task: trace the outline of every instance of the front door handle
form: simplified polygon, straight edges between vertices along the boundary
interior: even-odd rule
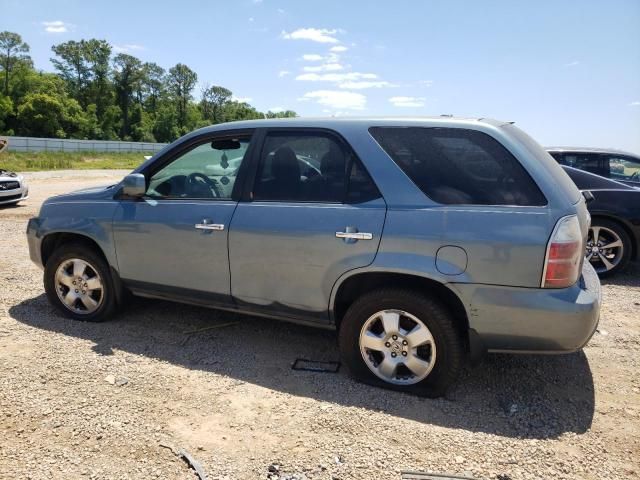
[[[208,220],[203,218],[202,223],[198,223],[193,226],[197,229],[209,231],[223,231],[225,227],[224,224],[218,224],[212,223]]]
[[[347,231],[343,232],[336,232],[335,235],[338,238],[354,240],[372,240],[373,236],[371,233],[359,232],[350,232]]]

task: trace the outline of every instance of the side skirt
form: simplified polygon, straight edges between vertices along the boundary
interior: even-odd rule
[[[145,298],[156,299],[175,302],[213,309],[232,312],[250,316],[256,316],[273,319],[326,330],[335,330],[335,324],[321,322],[317,320],[291,316],[276,315],[257,310],[246,306],[239,307],[232,297],[226,295],[212,294],[208,292],[195,291],[174,287],[169,287],[135,281],[129,281],[123,280],[124,285],[133,295]]]

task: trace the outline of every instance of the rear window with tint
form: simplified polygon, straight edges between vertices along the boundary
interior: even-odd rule
[[[444,204],[463,204],[535,206],[547,205],[546,199],[533,180],[515,157],[497,141],[487,134],[473,130],[454,128],[400,127],[375,127],[370,129],[370,133],[392,159],[423,192],[434,201]]]

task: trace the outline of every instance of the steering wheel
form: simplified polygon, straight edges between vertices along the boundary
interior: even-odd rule
[[[639,171],[635,171],[629,178],[629,180],[637,180],[640,175]]]
[[[195,185],[199,183],[203,183],[207,185],[213,192],[215,197],[220,198],[224,196],[221,191],[217,183],[204,174],[199,172],[196,172],[189,174],[188,179],[190,185]]]

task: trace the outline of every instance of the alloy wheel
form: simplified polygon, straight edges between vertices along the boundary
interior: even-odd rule
[[[104,297],[104,286],[102,280],[95,267],[81,259],[74,258],[63,261],[58,267],[55,274],[55,287],[58,297],[63,305],[69,310],[76,314],[87,315],[96,311],[102,304]]]
[[[590,261],[597,273],[602,273],[607,272],[615,268],[620,262],[623,256],[624,250],[624,246],[622,240],[616,232],[606,227],[594,225],[590,228],[587,241],[585,256]]]
[[[410,385],[420,382],[432,371],[436,360],[436,347],[434,339],[428,327],[417,317],[405,311],[388,309],[380,311],[369,317],[362,327],[359,340],[362,357],[368,367],[376,376],[389,383],[400,385]]]

